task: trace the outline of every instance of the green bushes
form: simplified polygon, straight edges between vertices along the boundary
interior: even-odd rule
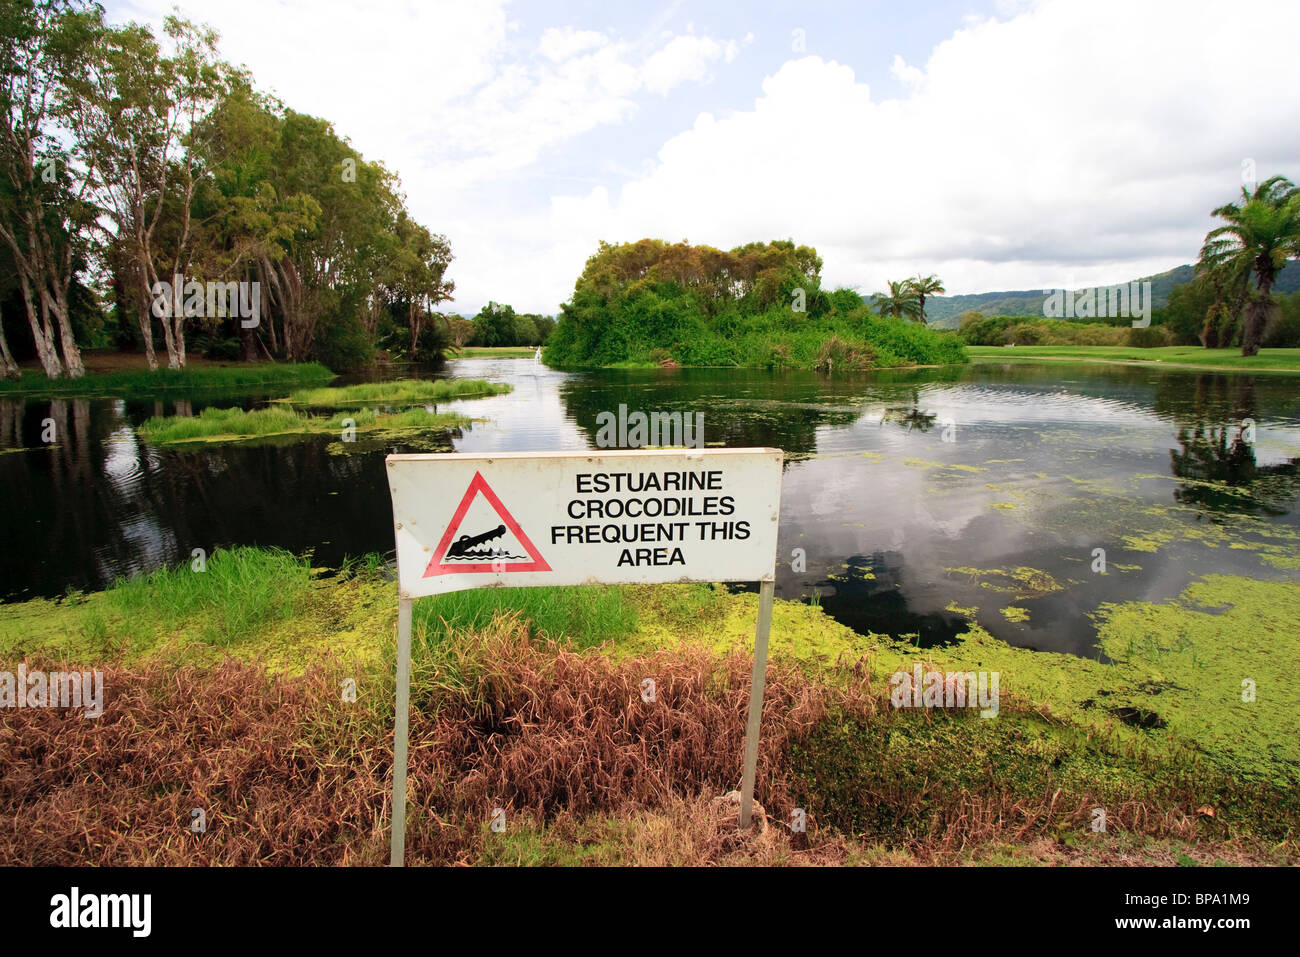
[[[332,315],[318,323],[313,352],[318,359],[332,369],[343,371],[356,371],[374,363],[376,349],[374,341],[364,327],[358,323],[347,321],[342,317]]]
[[[1157,348],[1171,346],[1176,344],[1176,335],[1169,327],[1161,325],[1152,325],[1144,328],[1132,328],[1128,329],[1127,345],[1142,348]]]
[[[1172,330],[1157,325],[1141,328],[1055,319],[1018,316],[968,317],[963,319],[959,337],[966,345],[983,346],[1015,345],[1020,346],[1052,345],[1161,347],[1175,344]]]
[[[1262,343],[1265,348],[1293,348],[1300,347],[1300,290],[1293,293],[1279,297],[1279,302],[1265,328]]]
[[[605,244],[589,261],[543,353],[548,365],[576,367],[655,365],[720,366],[849,370],[912,365],[936,365],[966,361],[958,337],[899,319],[884,319],[872,313],[852,289],[821,290],[819,273],[821,263],[814,250],[785,241],[749,244],[730,251],[645,240],[615,247]]]

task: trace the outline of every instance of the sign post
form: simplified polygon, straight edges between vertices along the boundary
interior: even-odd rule
[[[386,460],[393,505],[400,599],[398,628],[391,862],[394,867],[404,863],[412,602],[418,597],[478,587],[759,581],[760,601],[742,777],[741,827],[748,827],[751,815],[773,597],[783,453],[776,449],[631,450],[629,451],[389,455]]]
[[[755,779],[769,636],[774,595],[774,581],[763,581],[760,586],[760,598],[748,719],[746,730],[739,825],[743,831],[750,827]]]
[[[405,846],[406,780],[408,765],[410,667],[410,648],[413,599],[403,595],[399,599],[394,758],[392,819],[390,865],[396,867],[403,866]]]

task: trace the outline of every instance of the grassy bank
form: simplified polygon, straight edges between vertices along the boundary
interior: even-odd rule
[[[135,368],[108,368],[97,372],[94,361],[87,361],[87,375],[76,379],[65,378],[50,380],[40,371],[26,369],[19,380],[0,379],[0,394],[44,395],[90,395],[115,394],[135,396],[175,391],[216,392],[261,391],[268,388],[290,388],[303,385],[328,383],[335,375],[320,363],[276,363],[268,362],[222,365],[193,361],[183,370]]]
[[[448,358],[532,358],[536,353],[536,347],[526,346],[522,347],[510,346],[502,346],[498,347],[467,347],[448,353]]]
[[[307,414],[296,407],[342,409],[354,404],[412,405],[499,394],[510,391],[512,387],[482,380],[402,380],[362,384],[344,387],[299,390],[265,408],[251,409],[208,407],[197,416],[152,417],[139,427],[140,436],[156,444],[223,443],[301,435],[342,434],[347,430],[352,442],[358,434],[376,441],[414,440],[438,443],[449,431],[472,422],[471,418],[455,413],[440,413],[423,408],[412,408],[399,412],[382,412],[367,406],[329,416]]]
[[[348,427],[358,434],[369,434],[375,438],[391,438],[411,432],[442,432],[468,424],[471,418],[453,413],[432,413],[420,408],[398,413],[383,413],[367,408],[331,416],[311,416],[289,407],[274,407],[251,410],[209,407],[196,416],[151,417],[139,427],[139,433],[146,441],[162,445],[183,445],[189,443],[219,443],[240,442],[290,435],[312,435],[331,434],[341,436]]]
[[[1119,363],[1210,370],[1300,373],[1300,349],[1266,349],[1254,356],[1243,357],[1238,349],[1208,349],[1192,346],[1141,348],[1122,346],[966,346],[967,355],[975,362],[1040,360]]]
[[[341,408],[357,403],[386,403],[390,404],[445,401],[509,393],[513,387],[507,384],[468,379],[450,379],[424,380],[405,379],[392,381],[365,383],[343,387],[304,389],[294,391],[282,402],[303,407]]]
[[[888,636],[855,634],[804,604],[776,602],[757,796],[765,810],[753,832],[738,834],[729,793],[739,776],[756,596],[705,586],[680,587],[488,590],[419,601],[414,618],[408,861],[415,863],[1295,863],[1294,835],[1300,819],[1293,727],[1257,711],[1249,736],[1209,714],[1226,735],[1200,733],[1196,677],[1168,663],[1178,649],[1133,647],[1117,666],[1011,649],[975,629],[956,647],[923,651]],[[374,560],[327,577],[282,551],[244,549],[212,555],[202,573],[185,566],[95,594],[8,606],[0,624],[0,668],[63,662],[104,668],[106,710],[98,720],[55,709],[16,709],[0,747],[0,854],[13,863],[380,864],[386,859],[396,592]],[[1291,632],[1275,630],[1295,598],[1235,591],[1239,617],[1218,627],[1199,619],[1194,644],[1205,653],[1229,633],[1273,635],[1257,646],[1221,648],[1206,674],[1242,671],[1259,676],[1259,700],[1293,712],[1287,684],[1274,685],[1268,657]],[[998,669],[1003,677],[999,714],[986,720],[970,709],[893,709],[888,675],[919,663],[924,669]],[[1138,727],[1097,702],[1161,678],[1163,727]],[[1173,614],[1157,633],[1173,634],[1214,594],[1190,596],[1182,610],[1136,604],[1111,611],[1116,636],[1142,630],[1136,622]],[[206,808],[210,830],[199,838],[182,828],[192,807]],[[807,810],[808,834],[790,832],[792,809]],[[487,823],[497,807],[506,809],[506,832],[493,834]],[[1090,830],[1095,807],[1107,810],[1107,833]],[[1272,770],[1243,776],[1238,761],[1250,759]],[[642,696],[646,677],[656,682],[653,701]],[[355,702],[340,692],[355,681]]]

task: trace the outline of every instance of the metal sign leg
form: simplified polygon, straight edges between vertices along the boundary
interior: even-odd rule
[[[744,830],[750,827],[756,770],[770,627],[774,596],[774,581],[761,582],[753,671],[745,746],[739,827]]]
[[[396,679],[396,696],[390,866],[404,866],[406,803],[406,783],[408,760],[410,671],[410,653],[412,618],[412,599],[403,597],[399,603]]]

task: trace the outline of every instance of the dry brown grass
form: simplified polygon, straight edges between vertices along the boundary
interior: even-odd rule
[[[743,657],[677,650],[627,662],[530,641],[518,623],[503,619],[486,634],[458,636],[436,661],[418,661],[412,699],[407,861],[414,864],[536,861],[516,840],[536,833],[542,861],[652,864],[949,863],[972,859],[973,848],[999,841],[1030,845],[1087,813],[1091,795],[1017,795],[996,780],[943,790],[937,782],[899,776],[854,800],[887,802],[881,821],[898,820],[897,831],[869,832],[860,845],[810,816],[808,834],[791,834],[788,816],[803,785],[793,773],[793,756],[833,714],[871,723],[940,720],[890,711],[885,695],[861,678],[830,685],[778,665],[769,669],[756,792],[767,808],[749,834],[738,833],[734,803],[723,796],[738,786],[751,664]],[[340,702],[338,667],[321,665],[300,677],[270,677],[260,667],[231,660],[211,668],[105,669],[105,712],[98,720],[51,708],[0,711],[0,862],[25,865],[118,864],[386,864],[392,737],[391,681],[353,705]],[[1163,803],[1108,804],[1112,821],[1138,833],[1196,840],[1186,795]],[[492,834],[486,824],[495,808],[506,809],[507,835]],[[190,832],[192,808],[207,812],[207,833]],[[640,699],[645,676],[657,682],[654,703]],[[53,663],[29,662],[29,668],[56,669]]]

